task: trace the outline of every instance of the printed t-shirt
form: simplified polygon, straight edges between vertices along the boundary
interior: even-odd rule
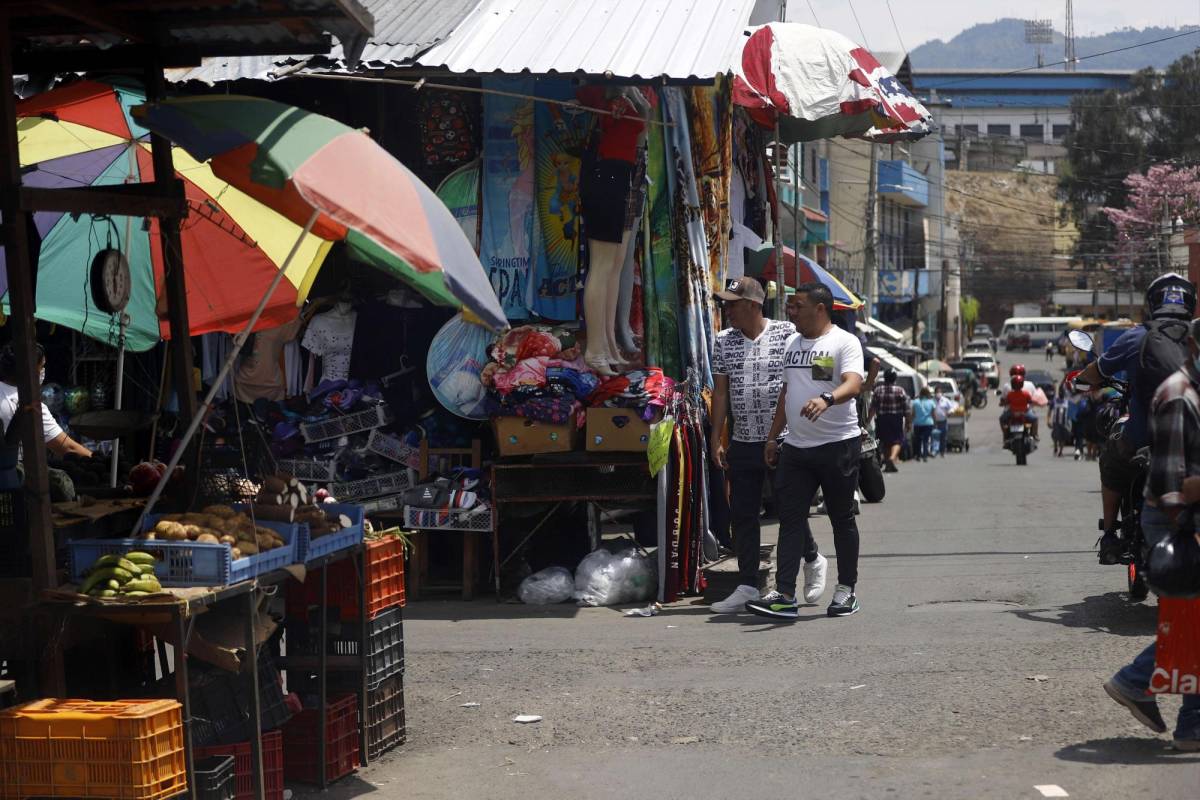
[[[796,332],[793,323],[771,319],[761,334],[751,341],[739,329],[731,328],[717,334],[714,351],[712,372],[729,376],[729,399],[733,420],[732,440],[744,442],[764,442],[769,434],[783,380],[783,357],[788,341]]]
[[[801,412],[807,402],[825,392],[832,392],[840,385],[844,374],[853,373],[865,377],[861,344],[857,338],[836,326],[832,326],[826,333],[815,339],[808,339],[798,332],[788,340],[784,360],[784,377],[786,384],[786,413],[788,432],[784,442],[798,448],[808,448],[859,437],[861,433],[855,404],[851,402],[836,404],[827,410],[815,421],[804,418]]]
[[[313,317],[302,341],[302,346],[322,359],[322,380],[344,380],[348,378],[357,316],[355,312],[344,314],[330,312]]]

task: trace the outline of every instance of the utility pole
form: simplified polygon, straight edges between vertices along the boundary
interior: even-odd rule
[[[876,248],[875,215],[877,196],[877,159],[876,144],[870,143],[869,171],[865,209],[865,231],[863,285],[866,301],[867,318],[872,318],[877,293],[876,280],[877,257]]]
[[[1073,0],[1066,0],[1066,20],[1064,40],[1065,49],[1064,68],[1066,72],[1074,72],[1076,68],[1075,35],[1073,11]]]

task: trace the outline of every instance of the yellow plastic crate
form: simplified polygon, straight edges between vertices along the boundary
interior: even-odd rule
[[[167,700],[138,700],[104,701],[47,699],[0,711],[0,800],[17,800],[32,797],[115,798],[122,800],[164,800],[187,790],[181,707],[178,702]]]

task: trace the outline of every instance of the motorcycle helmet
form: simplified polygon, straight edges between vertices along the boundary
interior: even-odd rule
[[[1022,364],[1014,364],[1009,371],[1010,376],[1024,376],[1026,372],[1025,366]]]
[[[1013,376],[1011,380],[1011,386],[1014,391],[1018,391],[1022,389],[1024,384],[1024,379],[1023,375],[1018,375]]]
[[[1173,272],[1158,277],[1147,287],[1145,300],[1147,316],[1152,319],[1171,317],[1177,317],[1190,320],[1194,315],[1196,306],[1196,285],[1183,276]]]

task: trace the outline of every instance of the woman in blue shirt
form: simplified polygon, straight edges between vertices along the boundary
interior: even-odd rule
[[[931,454],[930,450],[932,435],[934,428],[934,413],[936,404],[927,385],[921,389],[919,397],[912,402],[913,425],[916,443],[915,448],[915,458],[925,462]]]

